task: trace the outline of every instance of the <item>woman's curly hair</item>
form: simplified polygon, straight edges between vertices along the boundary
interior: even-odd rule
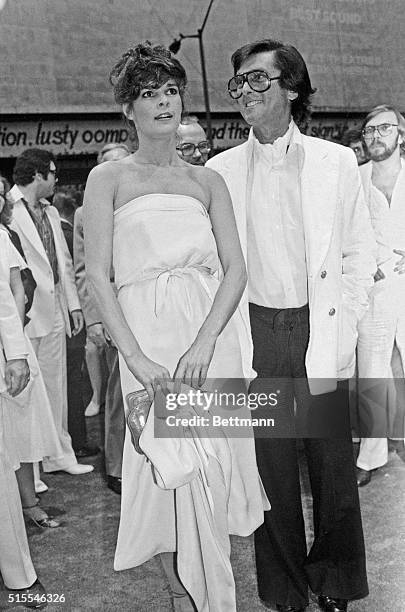
[[[148,40],[131,48],[123,54],[111,71],[109,79],[114,91],[115,100],[119,104],[126,104],[131,103],[138,98],[141,90],[146,87],[158,88],[171,78],[177,83],[182,103],[187,81],[185,70],[181,64],[168,49],[159,45],[153,46]]]

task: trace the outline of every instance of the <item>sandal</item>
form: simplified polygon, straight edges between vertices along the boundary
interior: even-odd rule
[[[27,507],[23,507],[23,513],[26,518],[37,526],[41,528],[59,528],[62,524],[61,522],[51,517],[40,507],[39,502],[38,502],[32,506]]]

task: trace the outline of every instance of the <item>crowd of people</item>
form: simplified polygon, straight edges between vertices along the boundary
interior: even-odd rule
[[[57,161],[49,150],[29,148],[16,159],[12,187],[0,178],[0,341],[2,346],[0,376],[0,570],[8,591],[33,595],[26,607],[44,608],[43,588],[31,563],[23,516],[45,530],[62,525],[41,507],[40,494],[47,489],[46,473],[60,471],[79,478],[94,470],[85,460],[101,451],[87,440],[86,419],[98,415],[104,403],[105,427],[104,451],[107,486],[121,497],[121,513],[114,567],[128,570],[160,554],[176,612],[236,612],[236,600],[229,534],[254,535],[258,589],[263,605],[281,612],[304,612],[310,588],[323,612],[346,612],[350,601],[368,596],[366,562],[358,491],[387,460],[389,447],[404,460],[404,389],[405,329],[402,305],[405,290],[405,223],[400,206],[405,193],[405,173],[401,150],[405,133],[403,116],[390,104],[372,108],[358,133],[347,133],[344,146],[303,135],[298,126],[307,118],[314,92],[304,59],[294,46],[264,39],[238,48],[232,56],[233,73],[227,90],[251,129],[247,142],[212,157],[210,144],[196,117],[186,115],[183,101],[188,79],[182,65],[167,49],[144,42],[128,50],[112,69],[110,80],[116,100],[137,137],[135,153],[122,144],[104,146],[87,181],[83,206],[57,185]],[[197,418],[196,425],[185,425],[173,436],[154,437],[154,428],[161,419],[158,398],[192,389],[218,390],[219,381],[247,380],[246,393],[270,398],[277,382],[278,403],[255,409],[255,427],[245,424],[243,437],[223,427],[206,429],[196,406],[178,407],[179,418]],[[314,509],[314,541],[307,552],[299,476],[300,445],[308,466]],[[86,407],[83,390],[87,370],[92,397]],[[353,460],[353,434],[361,440],[356,466]],[[356,399],[350,403],[350,380],[355,380]],[[272,416],[276,423],[276,434],[264,425]],[[223,414],[219,406],[210,408],[211,416]],[[249,421],[249,409],[240,412]]]

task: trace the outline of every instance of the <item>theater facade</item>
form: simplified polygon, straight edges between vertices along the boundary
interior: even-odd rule
[[[132,44],[145,39],[168,45],[181,33],[185,36],[177,55],[187,70],[189,83],[186,105],[189,112],[198,116],[204,126],[205,112],[198,41],[187,36],[196,34],[202,24],[209,2],[197,0],[55,0],[9,0],[0,4],[0,173],[10,178],[15,157],[27,147],[46,147],[57,155],[61,184],[83,184],[99,150],[109,142],[123,142],[133,149],[136,145],[113,100],[108,82],[109,70],[121,53]],[[300,128],[307,134],[340,142],[346,130],[360,125],[365,113],[374,105],[385,102],[405,110],[405,82],[401,73],[405,44],[403,35],[405,20],[402,0],[304,0],[298,3],[294,0],[214,0],[203,36],[215,150],[222,150],[241,143],[248,137],[249,128],[240,117],[234,102],[228,98],[226,84],[231,74],[230,57],[234,49],[248,41],[268,37],[290,42],[298,47],[306,60],[315,92],[311,121]]]

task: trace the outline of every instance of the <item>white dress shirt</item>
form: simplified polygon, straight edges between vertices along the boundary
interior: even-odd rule
[[[405,287],[405,275],[399,275],[394,269],[401,256],[393,252],[393,248],[405,251],[405,163],[403,162],[392,193],[390,204],[386,197],[372,182],[372,161],[360,168],[373,227],[378,245],[377,263],[383,272],[387,281],[392,281],[403,291]]]
[[[249,138],[250,160],[248,171],[247,207],[247,261],[249,281],[249,301],[261,306],[284,309],[304,306],[308,301],[307,274],[300,186],[300,176],[305,154],[302,148],[294,138],[294,123],[291,121],[287,132],[272,144],[260,144],[251,129]]]

